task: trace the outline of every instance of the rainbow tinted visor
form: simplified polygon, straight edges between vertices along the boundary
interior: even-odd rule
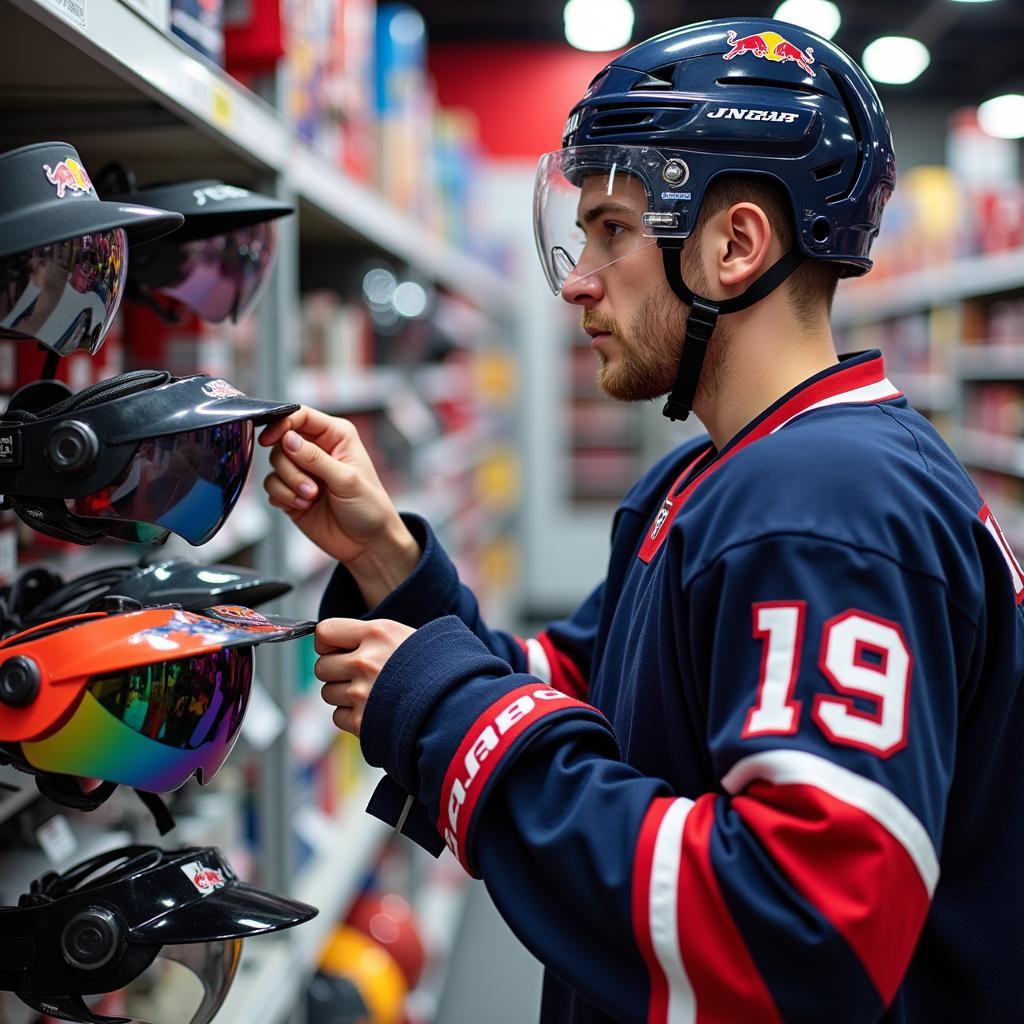
[[[157,793],[173,790],[194,776],[204,785],[215,775],[236,742],[251,692],[254,646],[306,635],[314,631],[315,622],[272,618],[241,606],[221,605],[199,614],[170,607],[115,614],[93,613],[70,616],[24,631],[0,643],[0,743],[17,744],[25,761],[36,771],[95,778]]]

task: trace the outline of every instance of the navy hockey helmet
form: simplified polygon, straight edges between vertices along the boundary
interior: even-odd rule
[[[538,169],[534,198],[536,240],[545,275],[556,294],[570,275],[587,276],[647,245],[657,244],[664,250],[666,273],[676,295],[696,310],[686,333],[698,340],[691,350],[705,345],[718,314],[738,311],[765,296],[806,258],[837,263],[843,276],[864,274],[872,266],[869,254],[886,203],[895,186],[895,161],[889,127],[875,89],[857,64],[833,43],[794,25],[770,19],[721,19],[678,28],[635,46],[603,68],[568,116],[561,149],[543,156]],[[678,252],[692,231],[709,184],[726,173],[758,175],[776,181],[791,202],[796,241],[793,249],[742,295],[720,303],[699,299],[680,279]],[[613,201],[619,190],[643,188],[648,206],[637,229],[591,243],[577,222],[582,182],[597,175],[602,195]],[[696,386],[695,376],[690,387],[672,392],[676,418],[686,417]]]

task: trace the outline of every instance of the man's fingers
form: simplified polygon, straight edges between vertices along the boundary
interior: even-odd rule
[[[321,688],[321,697],[326,704],[333,705],[339,707],[353,707],[353,701],[349,694],[349,685],[347,682],[337,681],[325,683]]]
[[[314,675],[323,682],[329,684],[335,684],[349,680],[352,676],[351,667],[346,660],[348,653],[328,653],[320,656],[314,666]]]
[[[297,411],[270,423],[259,435],[259,443],[265,447],[269,447],[277,443],[286,431],[293,430],[303,434],[308,437],[316,437],[327,433],[338,419],[311,407],[303,405]]]
[[[317,443],[304,439],[296,431],[287,431],[282,437],[279,451],[283,452],[294,465],[298,471],[323,482],[332,493],[340,497],[348,496],[353,491],[353,486],[358,480],[358,473],[350,466],[338,460]]]
[[[269,474],[264,481],[264,488],[268,495],[272,504],[287,510],[295,509],[301,511],[307,510],[313,505],[311,501],[297,494],[285,484],[278,474]]]
[[[358,737],[361,726],[362,711],[349,707],[337,707],[333,713],[332,718],[333,722],[339,729],[353,734]]]
[[[325,644],[323,654],[332,649],[342,649],[351,651],[357,648],[372,628],[372,623],[360,619],[344,618],[330,618],[321,621],[316,627],[315,636],[315,644]]]
[[[270,456],[270,462],[276,474],[287,487],[298,496],[310,502],[315,500],[319,493],[319,487],[309,476],[302,471],[282,448],[278,445]]]

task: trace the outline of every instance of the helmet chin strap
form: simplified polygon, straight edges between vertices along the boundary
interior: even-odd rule
[[[806,258],[798,246],[794,246],[763,274],[741,295],[726,300],[714,300],[695,295],[682,279],[681,258],[684,240],[658,239],[658,246],[662,248],[665,274],[674,293],[690,307],[677,377],[662,413],[672,421],[686,419],[690,413],[707,350],[707,346],[719,316],[743,310],[765,297],[781,284]]]

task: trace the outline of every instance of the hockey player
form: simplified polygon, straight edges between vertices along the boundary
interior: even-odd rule
[[[1024,829],[1021,572],[987,504],[941,438],[887,378],[879,352],[837,358],[827,319],[835,280],[870,269],[869,250],[896,178],[889,129],[872,86],[838,47],[786,23],[733,19],[678,29],[633,48],[599,74],[569,116],[562,149],[541,160],[535,199],[539,252],[551,285],[579,309],[600,361],[599,380],[611,396],[633,401],[669,394],[666,414],[681,419],[693,408],[709,432],[663,459],[627,494],[614,517],[608,576],[572,617],[527,640],[489,629],[426,522],[396,513],[351,425],[307,408],[262,436],[274,449],[268,493],[339,564],[323,600],[317,672],[338,726],[358,734],[367,760],[390,773],[377,810],[401,790],[415,798],[405,826],[429,846],[431,824],[472,874],[482,877],[508,923],[546,967],[543,1022],[991,1022],[1019,1020],[1024,999]]]

